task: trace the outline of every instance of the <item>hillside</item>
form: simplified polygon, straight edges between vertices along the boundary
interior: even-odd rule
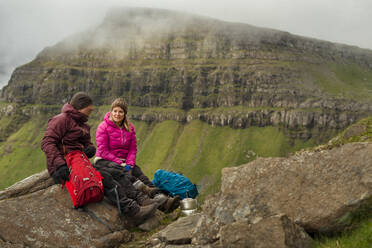
[[[243,129],[234,129],[230,127],[213,126],[199,120],[192,120],[186,123],[170,120],[166,120],[162,122],[154,122],[135,120],[133,122],[136,129],[139,148],[137,163],[141,166],[148,175],[152,175],[159,168],[169,169],[182,172],[200,185],[203,195],[217,191],[220,185],[220,177],[221,169],[226,166],[235,166],[252,160],[257,157],[284,156],[293,151],[316,144],[315,140],[311,139],[305,142],[299,139],[292,139],[279,128],[271,126],[263,127],[251,127]],[[4,115],[0,120],[0,137],[3,141],[0,145],[0,190],[28,176],[45,169],[45,157],[40,148],[40,143],[44,133],[48,119],[60,111],[60,106],[28,105],[21,107],[17,105],[4,104],[0,111]],[[91,134],[95,143],[95,129],[101,121],[109,106],[105,105],[96,108],[89,122],[92,127]],[[18,120],[22,112],[25,119]],[[15,107],[6,114],[6,110],[11,109],[10,105]],[[18,126],[13,126],[15,122],[19,122]]]

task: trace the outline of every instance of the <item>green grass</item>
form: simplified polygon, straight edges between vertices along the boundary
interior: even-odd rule
[[[142,149],[138,153],[137,159],[137,163],[143,167],[145,172],[149,175],[153,175],[156,169],[163,167],[164,162],[166,159],[171,149],[174,142],[174,138],[177,137],[178,131],[181,126],[180,122],[172,121],[165,121],[156,125],[142,143]]]
[[[363,68],[363,67],[353,64],[341,65],[343,64],[331,64],[327,67],[319,68],[317,67],[312,69],[315,77],[315,82],[318,87],[322,90],[330,94],[335,96],[344,98],[358,100],[363,99],[372,100],[372,71]]]
[[[370,213],[362,219],[357,223],[356,222],[357,227],[350,230],[346,231],[339,235],[332,237],[325,237],[327,236],[318,237],[314,242],[314,248],[372,248],[372,217]]]
[[[372,142],[372,116],[365,118],[352,125],[336,137],[335,138],[331,140],[331,144],[339,146],[347,143],[356,142]]]
[[[1,153],[0,162],[0,190],[24,178],[41,171],[46,168],[45,156],[40,147],[40,143],[43,136],[46,124],[46,118],[34,118],[25,123],[19,130],[11,135],[7,140],[7,142],[0,145],[0,155]]]

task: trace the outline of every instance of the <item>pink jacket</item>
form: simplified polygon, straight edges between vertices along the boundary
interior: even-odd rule
[[[109,119],[110,113],[109,111],[104,117],[104,121],[100,123],[97,129],[96,134],[97,151],[96,156],[101,158],[107,160],[120,164],[123,162],[119,159],[126,159],[125,163],[133,167],[136,163],[136,156],[137,150],[136,135],[135,130],[133,125],[131,123],[130,126],[131,132],[126,131],[125,128],[120,128],[115,125],[113,121]]]

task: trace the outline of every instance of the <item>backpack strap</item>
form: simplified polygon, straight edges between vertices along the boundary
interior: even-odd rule
[[[116,186],[108,191],[109,193],[113,191],[115,192],[116,199],[117,203],[117,207],[119,212],[120,217],[122,214],[120,206],[119,197],[117,189],[117,185],[114,185]]]
[[[92,218],[97,220],[99,222],[107,227],[110,231],[111,232],[113,233],[114,231],[111,227],[110,225],[105,222],[100,218],[93,212],[89,209],[87,207],[83,206],[82,208],[78,208],[85,212],[89,214]]]

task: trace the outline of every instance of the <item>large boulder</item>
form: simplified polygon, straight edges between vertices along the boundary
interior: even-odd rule
[[[288,158],[260,158],[250,163],[238,167],[226,168],[222,169],[222,179],[221,192],[209,198],[203,206],[203,211],[219,225],[223,226],[238,222],[256,223],[269,216],[284,213],[293,221],[304,228],[308,232],[317,232],[324,233],[342,231],[349,222],[354,213],[372,206],[372,143],[353,143],[329,150],[325,150],[313,152],[307,151],[296,154]]]
[[[66,189],[61,189],[61,185],[54,185],[47,172],[45,171],[28,178],[16,184],[5,190],[0,192],[0,246],[19,247],[100,247],[116,247],[123,243],[130,241],[132,235],[127,229],[134,226],[131,220],[119,216],[117,209],[105,200],[99,203],[89,204],[82,210],[77,210],[73,208],[72,201]]]

